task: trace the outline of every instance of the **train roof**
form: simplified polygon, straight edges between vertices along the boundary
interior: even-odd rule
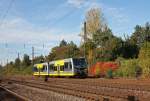
[[[69,58],[56,60],[48,62],[40,63],[34,64],[34,66],[41,64],[46,65],[49,63],[49,64],[53,64],[57,61],[63,61],[68,62],[72,60],[73,59],[83,59],[85,57],[80,57],[78,58]]]
[[[62,60],[66,62],[71,61],[71,59],[81,59],[85,57],[81,57],[79,58],[71,58],[61,59],[48,62],[51,64],[51,63],[55,63],[57,61],[62,61]]]

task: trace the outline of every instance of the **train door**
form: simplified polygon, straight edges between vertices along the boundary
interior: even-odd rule
[[[40,77],[41,73],[41,69],[43,68],[43,64],[37,64],[38,74]]]
[[[47,63],[42,65],[44,66],[41,68],[40,69],[40,75],[48,75],[48,64]]]
[[[65,76],[73,76],[74,75],[72,66],[70,58],[69,60],[66,60],[64,64],[64,71],[62,75]]]
[[[36,64],[35,66],[34,64],[33,71],[33,75],[37,76],[38,74],[39,76],[39,71]]]
[[[49,63],[49,76],[56,76],[57,74],[57,67],[53,64],[55,63]]]
[[[55,73],[57,73],[57,76],[61,76],[62,73],[63,75],[64,69],[64,60],[58,60],[60,61],[55,61]]]

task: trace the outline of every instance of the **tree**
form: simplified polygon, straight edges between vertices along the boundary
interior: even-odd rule
[[[136,44],[138,47],[142,47],[141,46],[144,42],[145,41],[149,41],[150,43],[150,24],[147,22],[144,27],[140,26],[141,25],[136,25],[135,30],[130,39],[130,41],[132,44]]]
[[[100,8],[92,8],[88,11],[87,11],[86,15],[85,19],[86,17],[86,26],[88,38],[92,39],[94,33],[95,33],[99,30],[103,30],[105,24],[104,23],[104,18],[102,12]]]
[[[143,71],[143,75],[144,77],[148,77],[149,79],[150,75],[150,42],[145,42],[142,46],[139,53],[139,57],[137,58],[139,58],[139,62],[140,66],[141,67]]]
[[[34,63],[36,64],[37,63],[41,63],[45,61],[45,59],[43,55],[39,56],[38,56],[34,58]]]
[[[105,46],[106,42],[112,38],[114,37],[111,30],[109,28],[105,28],[105,30],[104,31],[100,30],[99,30],[95,33],[93,35],[93,41],[96,45],[97,47],[101,47]]]
[[[93,39],[97,37],[93,37],[95,36],[93,35],[99,31],[103,31],[104,30],[106,26],[102,11],[101,10],[100,8],[91,8],[91,9],[87,11],[85,16],[86,26],[83,27],[86,27],[86,40],[84,41],[87,41],[83,44],[81,45],[83,46],[85,45],[86,52],[86,56],[89,63],[91,65],[93,64],[95,60],[94,61],[95,55],[95,48],[98,46],[95,46],[94,40],[96,39]],[[83,40],[85,36],[83,32],[84,31],[82,28],[82,31],[80,35],[82,38]]]
[[[60,45],[60,47],[68,45],[67,44],[67,42],[63,39],[60,43],[59,47]]]
[[[20,68],[21,60],[18,58],[15,59],[15,64],[14,64],[16,68]]]
[[[67,58],[69,58],[78,57],[79,55],[79,51],[80,51],[77,46],[72,40],[68,45],[67,48],[67,52],[66,50],[67,54],[66,52],[67,56]]]
[[[52,48],[50,53],[49,54],[47,58],[48,61],[50,61],[54,60],[67,58],[80,57],[80,51],[76,44],[72,41],[71,42],[67,44],[67,42],[65,41],[61,41],[59,46],[57,46]]]
[[[28,55],[26,54],[24,54],[23,61],[23,66],[27,66],[31,65],[31,61]]]
[[[4,66],[0,65],[0,69],[4,68],[2,67]]]
[[[137,45],[132,43],[128,40],[124,41],[126,42],[123,42],[120,52],[121,52],[121,56],[124,58],[128,58],[126,59],[133,58],[137,58],[139,53],[139,49]]]

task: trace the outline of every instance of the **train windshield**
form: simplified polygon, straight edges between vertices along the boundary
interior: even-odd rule
[[[87,66],[85,59],[86,58],[80,58],[78,59],[73,59],[73,63],[75,67],[80,68],[86,68]]]
[[[38,70],[36,66],[34,66],[33,69],[34,72],[38,72]]]

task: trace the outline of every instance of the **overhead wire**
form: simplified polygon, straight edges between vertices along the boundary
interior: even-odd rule
[[[51,29],[54,25],[61,23],[60,22],[62,21],[71,15],[75,13],[73,12],[75,12],[77,8],[75,8],[71,10],[63,16],[55,21],[54,23],[50,24]],[[11,0],[5,14],[4,14],[0,23],[0,27],[4,24],[4,20],[5,20],[9,12],[9,11],[11,8],[15,0]],[[27,47],[27,45],[32,46],[33,46],[33,45],[33,44],[24,44],[23,47],[25,50]],[[15,49],[15,52],[9,52],[12,54],[17,54],[18,53]],[[42,46],[44,51],[45,48],[46,50],[46,45],[44,44]],[[37,52],[34,53],[36,54],[40,54],[40,55],[43,53]],[[7,44],[6,42],[5,47],[8,48],[8,43]],[[39,44],[36,44],[37,45],[39,46]],[[34,47],[35,45],[34,43],[34,45]],[[48,48],[48,47],[47,46],[47,48]],[[37,49],[37,51],[38,51],[38,50]],[[30,54],[30,53],[29,52],[29,54]]]
[[[9,4],[7,9],[6,10],[6,11],[2,17],[0,24],[0,27],[3,25],[4,21],[8,14],[10,9],[11,9],[12,6],[15,0],[11,0]]]

